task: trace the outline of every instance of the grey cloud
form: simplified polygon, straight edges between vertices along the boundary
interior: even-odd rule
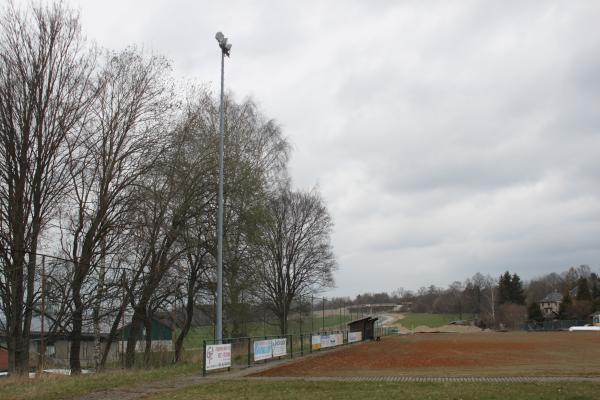
[[[336,277],[338,286],[331,295],[445,284],[480,271],[498,275],[506,269],[521,273],[526,278],[580,264],[600,265],[600,169],[600,114],[597,110],[600,99],[600,26],[597,22],[600,4],[593,1],[565,2],[428,2],[420,1],[367,3],[362,1],[252,2],[237,1],[217,3],[185,1],[92,2],[72,1],[81,8],[85,32],[106,47],[119,47],[138,42],[172,58],[176,74],[217,84],[219,69],[214,33],[222,29],[235,44],[226,68],[226,85],[237,97],[253,96],[268,115],[278,120],[294,146],[290,170],[294,181],[303,188],[319,183],[335,219],[334,245],[341,267]]]

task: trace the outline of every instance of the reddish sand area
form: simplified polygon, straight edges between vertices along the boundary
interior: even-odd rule
[[[493,374],[497,375],[516,374],[546,374],[555,375],[567,371],[571,374],[600,374],[600,345],[600,334],[577,334],[564,332],[552,333],[527,333],[523,332],[493,333],[456,334],[426,334],[384,337],[380,342],[362,343],[331,351],[323,351],[321,355],[305,358],[256,374],[256,376],[313,376],[417,374]]]

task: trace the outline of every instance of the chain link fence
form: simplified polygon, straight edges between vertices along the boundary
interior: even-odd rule
[[[311,336],[318,334],[331,334],[347,331],[347,322],[363,317],[391,310],[390,305],[357,304],[348,298],[330,298],[307,294],[295,297],[283,312],[279,312],[272,301],[266,301],[264,296],[249,291],[240,294],[237,304],[227,300],[231,297],[226,293],[224,307],[223,336],[229,338],[236,360],[243,359],[248,363],[248,345],[253,346],[256,340],[287,338],[287,356],[301,355],[311,351]],[[81,286],[83,309],[79,360],[83,369],[120,368],[125,366],[132,319],[137,296],[133,278],[137,272],[110,258],[106,263],[95,263]],[[202,365],[205,343],[213,343],[216,337],[214,295],[210,291],[199,297],[190,317],[180,294],[169,284],[176,281],[168,280],[145,316],[151,323],[145,324],[137,335],[133,367],[156,367],[172,364],[175,360]],[[74,305],[71,295],[71,284],[75,268],[71,261],[48,255],[36,254],[33,301],[23,309],[21,318],[30,311],[31,321],[28,348],[31,369],[70,369]],[[9,339],[6,314],[0,303],[0,345],[6,348]],[[178,358],[176,352],[178,337],[184,334]],[[191,327],[185,332],[184,326],[189,317]],[[1,272],[8,273],[7,266],[0,265]]]

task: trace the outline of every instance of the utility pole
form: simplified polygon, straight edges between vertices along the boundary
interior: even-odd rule
[[[42,265],[41,288],[41,331],[40,344],[41,366],[42,373],[44,369],[45,357],[45,324],[44,326],[45,320],[45,255],[42,255]]]
[[[224,56],[229,57],[229,53],[232,46],[224,36],[222,32],[218,32],[215,37],[218,42],[221,49],[221,82],[220,105],[219,142],[219,173],[218,196],[217,233],[217,284],[216,319],[216,339],[221,343],[223,338],[222,334],[223,324],[222,318],[223,302],[223,262],[222,258],[223,254],[223,197],[224,175]]]

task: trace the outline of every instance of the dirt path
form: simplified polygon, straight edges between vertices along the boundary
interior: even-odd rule
[[[152,394],[173,391],[187,387],[203,384],[209,384],[223,380],[240,379],[244,379],[249,375],[257,373],[298,360],[298,358],[292,359],[284,359],[254,366],[250,368],[239,369],[228,372],[211,374],[206,376],[198,375],[178,377],[152,382],[145,382],[138,384],[128,386],[124,386],[98,391],[75,397],[70,398],[70,400],[130,400],[141,399]],[[320,356],[325,353],[315,352],[315,353],[304,355],[303,359]],[[326,353],[330,354],[343,350],[343,346],[339,348],[328,350]]]

